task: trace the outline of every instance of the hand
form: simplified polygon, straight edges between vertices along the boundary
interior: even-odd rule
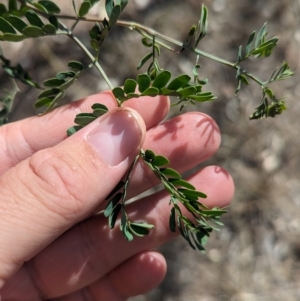
[[[4,126],[0,128],[0,188],[1,192],[0,211],[0,301],[36,301],[40,300],[79,301],[125,300],[129,297],[147,292],[159,284],[165,275],[166,265],[163,255],[151,250],[177,235],[169,231],[168,220],[170,211],[168,195],[164,190],[126,206],[132,220],[144,220],[155,225],[149,236],[127,242],[119,229],[110,230],[107,225],[107,219],[95,212],[105,206],[104,199],[120,180],[141,148],[152,149],[155,153],[167,156],[171,162],[171,166],[181,172],[190,169],[211,156],[219,148],[220,134],[214,121],[202,113],[188,113],[159,124],[169,110],[169,101],[164,97],[133,99],[125,103],[128,108],[114,109],[115,102],[108,91],[60,108],[43,116],[31,118]],[[202,169],[190,178],[191,182],[209,196],[204,202],[209,206],[227,206],[233,195],[233,180],[221,167],[212,166]],[[111,111],[66,140],[66,129],[71,126],[77,113],[90,111],[90,106],[96,102],[104,103]],[[150,170],[140,161],[133,175],[128,197],[133,197],[159,183]]]

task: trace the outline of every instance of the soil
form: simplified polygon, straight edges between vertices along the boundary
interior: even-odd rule
[[[210,115],[217,121],[222,133],[222,144],[217,154],[197,168],[213,164],[225,167],[235,179],[236,193],[228,213],[223,219],[225,226],[209,240],[206,254],[193,251],[181,237],[159,248],[167,259],[168,267],[167,276],[161,285],[146,295],[134,297],[130,301],[200,301],[300,301],[300,168],[299,103],[300,91],[298,70],[300,34],[299,24],[300,0],[271,1],[247,0],[212,0],[203,2],[209,9],[209,33],[200,44],[201,49],[232,61],[236,59],[239,45],[246,43],[251,32],[259,29],[267,20],[270,36],[279,36],[278,46],[271,57],[252,60],[244,66],[266,80],[283,60],[287,61],[295,72],[294,78],[273,85],[277,94],[284,97],[289,110],[273,119],[250,121],[248,117],[261,100],[261,89],[253,83],[235,96],[236,83],[234,70],[201,58],[200,74],[209,79],[208,89],[213,91],[218,97],[216,101],[189,108],[189,110],[200,110]],[[142,23],[176,39],[184,41],[192,24],[197,23],[202,2],[197,0],[132,0],[121,18]],[[6,46],[13,61],[20,61],[40,81],[52,76],[58,71],[66,69],[67,62],[70,58],[88,62],[78,49],[65,39],[51,38],[50,47],[47,39],[37,39],[31,42]],[[122,84],[127,77],[136,77],[136,65],[145,52],[138,35],[124,29],[114,30],[102,49],[101,62],[114,84]],[[77,99],[107,88],[105,83],[95,71],[91,71],[68,92],[66,102]],[[190,72],[195,60],[194,55],[185,51],[180,56],[163,51],[161,58],[162,65],[175,73]],[[37,93],[20,84],[23,94],[17,98],[11,120],[16,120],[35,114],[33,106]],[[86,32],[90,25],[85,25],[77,32],[84,42],[88,44]],[[63,4],[66,11],[72,9],[71,1]],[[0,73],[3,88],[7,84],[4,75]],[[178,107],[169,114],[178,114]]]

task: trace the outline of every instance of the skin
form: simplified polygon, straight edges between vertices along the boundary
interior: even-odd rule
[[[94,148],[85,141],[85,135],[95,124],[66,139],[66,129],[73,124],[74,117],[77,113],[90,111],[90,106],[96,102],[102,102],[114,113],[115,103],[109,92],[103,92],[60,108],[44,116],[38,116],[10,124],[0,128],[0,187],[1,191],[0,208],[0,296],[2,301],[38,301],[42,300],[79,301],[125,300],[132,296],[145,293],[157,286],[164,278],[166,271],[165,258],[153,249],[179,235],[170,232],[168,222],[170,212],[168,194],[164,191],[148,196],[130,204],[127,210],[132,220],[144,220],[156,226],[146,238],[136,238],[130,243],[125,240],[117,226],[113,231],[108,228],[106,218],[96,212],[105,207],[105,198],[123,176],[141,147],[152,150],[169,158],[172,166],[181,173],[208,159],[218,150],[220,143],[220,132],[215,122],[208,116],[201,113],[187,113],[162,123],[169,110],[169,100],[164,97],[133,99],[125,103],[128,108],[119,109],[134,115],[140,126],[138,130],[140,134],[138,145],[122,163],[113,166],[105,161]],[[199,190],[204,192],[209,196],[203,202],[209,206],[227,206],[233,197],[234,185],[231,176],[221,167],[209,166],[192,175],[189,179]],[[133,197],[159,183],[155,177],[143,163],[139,162],[134,172],[128,194],[129,197]]]

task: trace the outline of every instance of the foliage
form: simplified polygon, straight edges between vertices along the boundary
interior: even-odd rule
[[[72,60],[68,63],[68,70],[62,71],[39,84],[19,63],[15,67],[1,50],[0,57],[4,71],[14,80],[20,81],[30,87],[42,90],[35,104],[35,108],[43,108],[46,113],[58,106],[70,86],[76,83],[77,79],[91,68],[96,68],[103,77],[112,91],[118,106],[130,99],[145,96],[167,95],[177,98],[172,106],[180,105],[180,110],[186,106],[213,100],[216,98],[211,91],[203,91],[208,79],[201,80],[198,73],[200,66],[198,62],[200,57],[208,58],[233,69],[236,73],[237,85],[236,93],[251,82],[257,83],[262,91],[262,100],[249,119],[258,119],[275,116],[282,113],[286,108],[283,100],[275,96],[270,86],[274,82],[289,78],[293,73],[286,62],[273,72],[268,81],[263,81],[242,67],[242,63],[250,58],[256,59],[270,56],[278,43],[278,37],[268,38],[266,24],[257,32],[252,32],[245,46],[239,46],[236,62],[231,62],[200,50],[199,46],[207,34],[208,26],[208,9],[202,5],[199,21],[191,27],[184,42],[176,41],[138,23],[120,20],[120,16],[129,0],[105,0],[105,9],[108,17],[102,20],[88,19],[89,10],[101,0],[83,0],[78,8],[73,0],[74,14],[70,16],[62,15],[59,6],[52,1],[16,0],[8,0],[7,5],[0,3],[0,41],[17,42],[32,38],[44,38],[48,36],[66,36],[79,46],[90,60],[90,64],[86,67],[80,62]],[[178,172],[169,167],[168,159],[149,150],[142,150],[123,179],[107,198],[108,203],[103,213],[108,219],[110,228],[114,228],[120,214],[120,228],[126,239],[130,241],[136,236],[146,236],[154,226],[143,222],[131,221],[126,212],[127,191],[133,169],[139,159],[143,160],[158,178],[170,196],[170,230],[174,232],[177,228],[193,249],[204,250],[204,245],[212,230],[222,225],[220,218],[226,211],[219,208],[210,209],[200,202],[206,195],[184,180]],[[142,38],[142,42],[148,53],[137,63],[137,70],[147,65],[147,71],[138,75],[136,79],[127,79],[122,87],[114,87],[98,61],[103,43],[107,40],[112,27],[121,26],[139,33]],[[179,54],[184,51],[192,51],[196,57],[194,67],[190,74],[173,75],[170,71],[162,68],[158,59],[163,48]],[[75,125],[67,130],[70,136],[109,110],[102,104],[93,104],[91,113],[79,113],[75,119]],[[14,97],[18,90],[15,85],[14,92],[8,92],[0,99],[1,103],[0,124],[8,122],[8,117]],[[75,36],[75,28],[81,22],[93,23],[88,33],[90,45],[86,46]],[[69,28],[63,24],[64,19],[73,20],[73,25]],[[183,206],[188,213],[188,217],[183,214]]]

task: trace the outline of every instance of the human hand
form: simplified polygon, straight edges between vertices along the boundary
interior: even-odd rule
[[[0,187],[1,191],[0,212],[0,301],[20,301],[57,300],[61,301],[102,300],[120,301],[135,295],[145,293],[159,284],[165,275],[166,265],[163,255],[150,250],[173,238],[176,234],[170,232],[168,224],[169,206],[168,194],[164,191],[151,195],[129,205],[127,211],[132,219],[148,221],[156,226],[146,238],[136,238],[129,244],[118,229],[110,230],[105,217],[94,214],[105,206],[104,199],[120,180],[141,148],[150,149],[169,158],[172,167],[181,172],[190,169],[211,156],[219,148],[220,134],[214,121],[202,113],[187,113],[159,125],[169,110],[169,101],[164,97],[132,99],[126,102],[127,108],[113,110],[115,103],[110,93],[104,92],[60,108],[44,116],[31,118],[4,126],[0,128]],[[201,170],[190,178],[191,182],[209,196],[204,202],[209,206],[226,206],[231,200],[234,188],[232,180],[225,170],[212,165]],[[76,113],[89,111],[91,104],[97,102],[104,103],[111,111],[66,140],[66,130],[73,122]],[[142,162],[137,165],[132,179],[128,197],[133,197],[157,184],[157,180]]]

